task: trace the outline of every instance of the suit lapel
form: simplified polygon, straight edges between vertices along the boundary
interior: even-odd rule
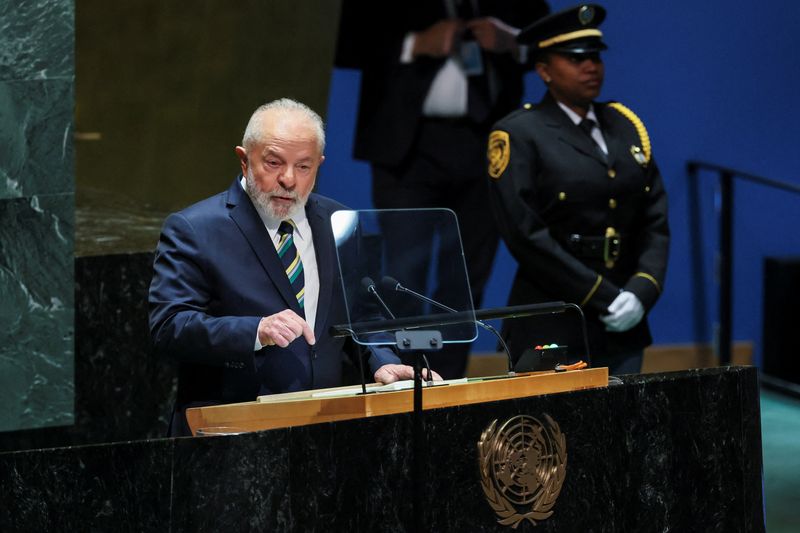
[[[321,207],[317,199],[312,194],[307,204],[306,213],[311,229],[317,263],[317,268],[319,280],[319,290],[317,312],[315,323],[315,334],[318,338],[323,332],[326,325],[329,310],[331,306],[332,290],[335,279],[335,273],[338,272],[337,260],[329,217],[330,213]]]
[[[579,129],[559,106],[555,99],[548,92],[541,104],[541,110],[545,113],[547,125],[557,130],[557,134],[560,140],[568,144],[578,151],[594,159],[599,163],[606,167],[607,162],[599,152],[598,148],[592,140],[584,132]]]
[[[302,316],[302,312],[292,290],[291,286],[275,247],[269,236],[269,234],[250,199],[240,185],[241,176],[238,176],[227,192],[227,205],[229,209],[229,215],[248,241],[256,257],[288,306]]]

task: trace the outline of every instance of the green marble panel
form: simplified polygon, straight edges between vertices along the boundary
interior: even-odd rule
[[[0,395],[0,431],[45,427],[70,424],[73,420],[74,390],[74,275],[73,267],[74,201],[73,193],[0,200],[0,325]]]
[[[0,0],[0,81],[63,78],[72,78],[74,71],[74,0]]]
[[[73,111],[73,83],[71,79],[0,82],[0,198],[22,198],[40,194],[74,193],[74,146],[72,137]]]
[[[74,0],[0,0],[0,325],[0,431],[36,428],[71,424],[74,417],[74,283],[73,260],[74,238],[74,152],[73,145],[74,73]]]

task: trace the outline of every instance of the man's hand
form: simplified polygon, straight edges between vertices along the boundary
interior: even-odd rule
[[[424,30],[415,34],[415,38],[413,52],[413,56],[425,55],[435,57],[446,57],[452,54],[464,30],[464,25],[462,21],[458,19],[441,20]]]
[[[642,304],[636,295],[628,291],[622,291],[609,306],[607,315],[600,316],[600,320],[606,324],[606,330],[614,332],[623,332],[629,330],[640,322],[644,315],[644,309]]]
[[[520,30],[511,26],[496,18],[492,17],[487,17],[469,20],[466,24],[466,28],[470,30],[481,48],[489,51],[501,53],[506,52],[510,52],[515,53],[518,49],[516,37]]]
[[[387,384],[402,380],[406,380],[413,379],[414,375],[413,367],[407,365],[397,364],[387,364],[380,367],[374,374],[374,380],[380,383]],[[436,372],[432,370],[433,381],[442,381],[441,376]],[[423,379],[427,379],[427,369],[422,369],[422,373]]]
[[[276,345],[280,347],[286,347],[294,340],[302,335],[310,345],[315,345],[315,335],[306,321],[289,308],[278,313],[262,318],[258,327],[258,338],[260,343],[264,346],[269,346]]]

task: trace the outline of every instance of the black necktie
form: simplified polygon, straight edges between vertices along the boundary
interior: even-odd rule
[[[484,123],[489,117],[493,101],[492,95],[489,85],[489,64],[486,56],[481,50],[483,69],[481,74],[467,75],[468,86],[467,93],[467,115],[474,123]],[[469,21],[480,15],[476,12],[478,4],[472,0],[453,0],[453,9],[457,17],[465,21]],[[464,39],[474,42],[474,36],[467,34]]]
[[[280,240],[277,246],[277,252],[283,264],[286,273],[301,309],[304,309],[304,280],[303,265],[297,249],[293,241],[293,231],[295,227],[293,220],[288,220],[282,221],[278,229],[278,233]]]
[[[579,124],[580,129],[588,136],[594,141],[594,139],[591,134],[595,124],[594,120],[586,118],[583,118]]]
[[[585,118],[577,125],[589,138],[592,142],[596,149],[599,155],[606,161],[607,157],[605,153],[592,135],[592,132],[596,124],[594,120]]]

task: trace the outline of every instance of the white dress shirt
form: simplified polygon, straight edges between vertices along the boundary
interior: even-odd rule
[[[436,75],[427,94],[423,106],[423,115],[435,117],[461,117],[466,115],[468,104],[468,83],[467,76],[459,60],[455,56],[451,56],[446,61]],[[414,61],[412,53],[416,38],[413,33],[408,33],[404,40],[401,57],[401,63],[408,64]]]
[[[293,233],[293,240],[302,261],[305,291],[304,296],[304,307],[305,319],[312,331],[314,330],[319,294],[319,277],[311,227],[303,209],[297,216],[292,218],[296,228]],[[278,228],[282,220],[277,220],[270,217],[257,204],[253,203],[276,249],[279,242]],[[255,350],[259,350],[263,347],[256,335]],[[241,185],[245,189],[245,178],[242,178]]]
[[[600,128],[599,123],[592,104],[591,104],[589,109],[585,118],[590,119],[595,123],[591,132],[591,136],[606,155],[608,154],[608,149]],[[583,118],[581,117],[566,105],[559,101],[557,101],[559,106],[570,118],[577,126],[582,122]]]
[[[445,117],[450,118],[466,116],[468,111],[468,76],[459,57],[458,53],[453,53],[445,62],[436,75],[430,87],[423,104],[423,115],[430,117]],[[409,64],[414,61],[413,52],[416,36],[412,31],[405,36],[401,50],[400,63]],[[444,4],[449,18],[457,18],[456,10],[453,0],[446,0]],[[527,61],[528,49],[527,45],[520,45],[517,60],[521,65]],[[487,71],[490,87],[496,86],[493,72],[488,64],[483,66]],[[472,7],[472,12],[477,15],[479,11],[476,0],[470,0]],[[497,91],[495,87],[489,90]]]

